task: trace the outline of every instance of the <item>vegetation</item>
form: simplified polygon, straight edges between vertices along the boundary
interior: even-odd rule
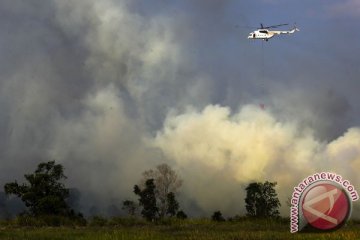
[[[266,181],[265,183],[255,182],[248,185],[246,189],[246,196],[245,201],[246,205],[247,215],[253,217],[259,217],[263,218],[270,217],[278,217],[279,213],[278,209],[281,205],[277,196],[277,194],[274,188],[277,183],[275,182],[270,182]]]
[[[39,215],[49,214],[60,215],[64,215],[68,214],[69,210],[65,200],[69,194],[69,190],[65,188],[63,184],[58,181],[66,178],[63,172],[63,167],[59,164],[56,165],[54,161],[51,162],[43,163],[39,164],[37,170],[32,174],[28,174],[24,175],[29,184],[24,184],[20,185],[16,182],[17,181],[5,184],[4,188],[6,194],[14,194],[21,198],[21,199],[28,208],[30,213],[36,216]]]
[[[166,203],[167,201],[167,207],[166,212],[168,215],[168,216],[172,217],[176,215],[179,208],[179,203],[177,201],[173,192],[171,192],[167,194],[167,198]]]
[[[175,171],[170,168],[167,164],[161,164],[154,170],[150,170],[143,172],[142,184],[134,186],[134,193],[139,196],[139,206],[142,207],[141,214],[147,221],[161,220],[167,217],[173,217],[175,216],[180,219],[188,218],[184,211],[179,210],[179,204],[174,193],[180,188],[182,181],[178,176]],[[127,211],[130,216],[134,216],[138,205],[134,202],[126,199],[123,203],[123,209]]]
[[[158,208],[156,204],[155,189],[154,179],[148,179],[145,184],[145,187],[142,191],[138,185],[134,185],[134,193],[140,197],[139,199],[139,203],[143,208],[141,212],[142,216],[149,221],[152,221],[156,219],[158,212]]]
[[[138,208],[137,204],[133,201],[129,200],[125,200],[124,202],[123,200],[123,205],[122,209],[126,211],[130,216],[135,216],[136,214],[136,212]]]
[[[160,224],[153,222],[148,222],[140,219],[136,220],[131,218],[127,219],[116,218],[112,219],[107,219],[104,225],[100,226],[93,224],[91,226],[80,228],[67,227],[49,228],[20,228],[9,225],[2,224],[2,229],[0,232],[0,239],[43,240],[47,239],[66,240],[80,239],[81,240],[104,240],[121,239],[126,240],[130,239],[151,240],[175,240],[179,239],[200,240],[217,240],[266,239],[270,240],[289,239],[301,240],[310,239],[342,239],[346,240],[355,239],[360,239],[360,225],[353,223],[349,223],[338,231],[326,233],[303,233],[291,234],[289,231],[289,224],[287,220],[279,219],[259,219],[244,217],[236,221],[232,221],[214,222],[208,219],[190,219],[186,220],[168,219],[166,223]]]
[[[187,215],[185,214],[186,213],[181,210],[177,212],[176,217],[179,219],[186,219],[187,217]]]
[[[17,181],[5,184],[4,189],[6,194],[9,195],[14,194],[20,198],[28,209],[27,215],[35,217],[46,216],[59,216],[71,218],[79,218],[78,220],[82,222],[83,218],[81,214],[76,215],[74,210],[69,207],[66,200],[69,196],[69,189],[65,188],[65,187],[61,180],[66,179],[66,177],[63,172],[63,166],[52,161],[44,163],[40,163],[33,174],[25,174],[24,176],[28,183],[19,185]]]
[[[155,169],[151,169],[143,172],[142,185],[149,179],[154,179],[155,189],[155,195],[157,203],[158,210],[158,214],[159,218],[163,218],[168,214],[169,204],[173,204],[168,201],[169,199],[168,194],[173,193],[174,197],[177,192],[182,184],[182,180],[170,166],[166,164],[160,164]]]
[[[219,211],[215,211],[211,217],[212,220],[215,221],[219,222],[224,221],[225,221],[225,218],[223,217],[221,212]]]
[[[263,183],[250,183],[246,189],[246,204],[247,216],[236,215],[225,220],[221,212],[216,210],[209,219],[188,219],[186,214],[182,211],[176,197],[176,193],[182,182],[173,170],[165,164],[160,165],[154,170],[145,171],[142,177],[152,177],[144,180],[144,184],[134,185],[134,192],[138,197],[138,203],[131,200],[123,200],[123,208],[130,216],[126,218],[120,217],[106,218],[102,216],[93,216],[86,221],[81,214],[76,215],[74,211],[69,207],[66,200],[69,196],[69,191],[61,181],[66,179],[62,166],[53,161],[39,164],[37,170],[32,174],[24,175],[28,183],[19,185],[16,181],[4,185],[6,194],[14,194],[22,200],[29,210],[13,219],[0,221],[0,239],[31,239],[81,239],[85,240],[136,239],[230,239],[234,240],[247,239],[360,239],[360,221],[351,221],[338,231],[327,233],[304,233],[290,234],[289,229],[289,219],[280,218],[278,209],[280,205],[275,189],[276,183],[267,182]],[[141,209],[141,217],[136,214]]]

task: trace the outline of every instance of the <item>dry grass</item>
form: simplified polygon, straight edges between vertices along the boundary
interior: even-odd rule
[[[115,219],[104,226],[70,227],[19,227],[9,226],[3,227],[0,231],[0,239],[43,240],[41,239],[62,240],[80,239],[83,240],[96,240],[135,239],[140,240],[144,239],[163,240],[173,239],[202,240],[218,239],[222,240],[259,239],[296,239],[300,240],[307,239],[360,239],[360,227],[359,223],[355,222],[348,224],[338,231],[327,233],[304,233],[290,234],[287,221],[253,220],[245,219],[234,222],[224,222],[218,223],[207,220],[187,220],[183,221],[177,220],[168,221],[161,224],[150,224],[146,223],[142,224],[124,224],[124,219]]]

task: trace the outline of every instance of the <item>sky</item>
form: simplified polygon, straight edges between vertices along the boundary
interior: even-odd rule
[[[3,0],[0,4],[0,156],[0,185],[15,180],[22,181],[24,174],[33,171],[40,162],[54,160],[65,167],[66,185],[77,190],[77,207],[86,214],[112,214],[120,211],[123,199],[136,199],[132,191],[133,186],[139,182],[142,172],[162,163],[168,163],[185,181],[177,196],[183,209],[191,216],[209,216],[213,211],[221,210],[226,217],[234,213],[244,214],[245,186],[252,181],[276,181],[283,216],[289,212],[285,203],[294,186],[305,177],[319,171],[333,171],[341,174],[360,190],[360,104],[359,36],[360,5],[358,0],[250,0],[239,1],[231,0],[150,0],[109,0],[97,1],[51,0],[47,1]],[[276,37],[267,42],[246,39],[249,33],[259,27],[260,23],[265,25],[288,24],[280,29],[291,29],[295,23],[301,31],[292,35]],[[355,204],[354,214],[360,214],[359,206]]]

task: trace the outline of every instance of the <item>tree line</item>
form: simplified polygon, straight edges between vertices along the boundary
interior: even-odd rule
[[[61,182],[66,179],[64,172],[64,167],[60,164],[57,164],[53,161],[40,163],[33,173],[24,175],[26,183],[20,184],[16,181],[4,184],[4,190],[7,195],[17,195],[25,205],[27,210],[21,214],[32,217],[47,216],[59,216],[77,220],[85,220],[81,213],[77,212],[68,205],[67,200],[69,197],[69,189]],[[147,170],[142,173],[142,177],[138,184],[134,184],[133,192],[137,198],[137,201],[127,199],[123,201],[122,209],[127,212],[129,216],[133,217],[140,215],[148,221],[155,221],[167,218],[174,218],[183,219],[187,218],[187,214],[182,210],[176,197],[182,185],[183,181],[173,169],[168,164],[160,164],[154,169]],[[265,218],[279,217],[279,211],[280,203],[275,190],[276,182],[267,182],[251,182],[245,189],[246,193],[245,206],[248,217]],[[215,221],[226,221],[221,212],[217,210],[212,214],[211,219]]]

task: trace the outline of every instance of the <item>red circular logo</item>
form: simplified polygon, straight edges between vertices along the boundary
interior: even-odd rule
[[[350,200],[344,190],[330,183],[320,183],[316,184],[309,189],[303,199],[302,204],[302,208],[303,214],[309,224],[313,227],[317,229],[324,230],[331,230],[341,226],[347,219],[350,213],[351,209]]]

